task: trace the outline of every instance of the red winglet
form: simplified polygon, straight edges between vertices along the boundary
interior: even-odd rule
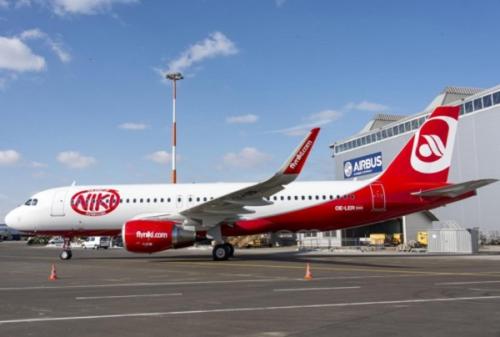
[[[313,128],[308,135],[295,151],[288,161],[284,170],[282,174],[299,174],[301,171],[310,153],[316,139],[321,128]]]

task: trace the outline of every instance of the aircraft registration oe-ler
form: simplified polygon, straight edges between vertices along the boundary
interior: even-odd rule
[[[233,246],[225,241],[227,237],[281,231],[317,230],[324,231],[355,227],[384,221],[419,211],[432,209],[477,195],[477,189],[496,181],[492,179],[474,180],[455,184],[447,181],[457,128],[459,108],[454,106],[437,107],[385,170],[373,178],[357,181],[323,181],[295,182],[302,169],[318,135],[320,128],[313,128],[276,174],[261,183],[232,183],[77,186],[54,188],[35,194],[24,204],[11,211],[5,219],[8,226],[33,235],[59,235],[65,238],[60,259],[71,259],[70,239],[76,236],[103,235],[121,235],[126,250],[137,253],[153,253],[170,249],[190,246],[201,240],[212,240],[214,260],[226,260],[234,254]]]

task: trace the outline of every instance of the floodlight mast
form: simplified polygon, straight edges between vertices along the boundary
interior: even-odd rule
[[[166,78],[172,81],[173,89],[173,102],[172,125],[172,167],[171,184],[177,184],[176,159],[176,145],[177,141],[176,140],[177,136],[176,125],[176,82],[183,79],[183,75],[179,72],[171,73],[166,74]]]

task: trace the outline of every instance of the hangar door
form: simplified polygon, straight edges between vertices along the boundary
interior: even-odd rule
[[[385,191],[383,185],[379,183],[375,183],[370,185],[370,188],[372,196],[372,210],[375,211],[385,211],[386,209],[386,204]]]

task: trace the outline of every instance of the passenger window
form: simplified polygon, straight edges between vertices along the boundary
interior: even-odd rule
[[[134,198],[133,201],[133,203],[136,203],[137,200]]]
[[[182,200],[183,199],[179,198],[176,200],[180,203]]]
[[[309,200],[312,200],[312,196],[310,194],[308,197]]]
[[[315,197],[316,200],[319,200],[319,196],[317,194]]]
[[[153,201],[155,203],[157,203],[157,198],[154,198]]]
[[[479,98],[474,100],[474,110],[478,110],[482,109],[482,102],[481,98]]]
[[[326,200],[326,195],[323,195],[322,198],[324,200]]]
[[[492,106],[492,99],[491,95],[488,95],[483,97],[483,106],[484,108]]]
[[[140,200],[140,203],[143,203],[144,199],[142,197]]]
[[[283,201],[284,199],[283,195],[282,197],[281,195],[280,200]]]
[[[304,200],[305,200],[305,196],[301,196],[301,199]]]
[[[200,198],[198,196],[196,199],[197,202],[200,202]]]
[[[150,203],[150,198],[147,198],[146,202],[149,203]]]
[[[170,203],[171,202],[171,198],[167,198],[167,202]]]
[[[129,203],[130,201],[130,199],[128,197],[126,200],[126,203]]]
[[[188,199],[189,202],[192,202],[193,199],[190,197]]]
[[[205,203],[207,201],[207,197],[204,197],[203,200]]]
[[[466,102],[465,105],[465,112],[468,113],[472,112],[473,110],[473,103],[471,102]]]
[[[493,102],[496,106],[496,104],[500,104],[500,91],[493,94]]]

